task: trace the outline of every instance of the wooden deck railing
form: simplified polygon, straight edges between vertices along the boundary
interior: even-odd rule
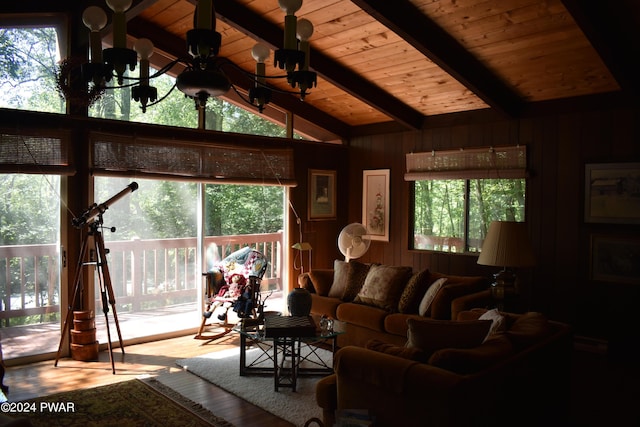
[[[203,285],[203,277],[198,275],[196,248],[197,238],[177,238],[122,241],[107,241],[105,245],[109,251],[108,266],[118,309],[133,312],[171,305],[197,301],[197,288]],[[3,326],[9,326],[11,318],[42,315],[59,311],[58,254],[56,245],[42,245],[0,246],[0,289],[1,303],[0,320]],[[282,233],[274,233],[205,237],[206,256],[220,259],[245,246],[249,246],[260,251],[268,257],[269,265],[262,282],[263,289],[282,290]],[[96,307],[101,307],[100,296],[96,295]],[[94,274],[90,269],[83,274]]]

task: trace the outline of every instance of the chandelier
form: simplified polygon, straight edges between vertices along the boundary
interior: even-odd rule
[[[93,98],[98,98],[105,90],[131,86],[132,99],[139,103],[143,112],[150,106],[162,101],[166,96],[158,99],[157,89],[151,85],[152,79],[166,73],[180,62],[185,67],[177,76],[175,86],[188,97],[194,100],[196,109],[204,109],[209,98],[223,95],[233,88],[244,101],[257,107],[261,113],[270,100],[273,90],[280,90],[266,84],[269,79],[286,78],[292,89],[283,92],[297,94],[303,101],[308,89],[316,86],[316,73],[309,70],[309,39],[313,32],[313,25],[306,19],[297,19],[295,13],[301,8],[302,0],[279,0],[279,6],[285,13],[283,47],[274,52],[274,66],[286,71],[284,75],[266,76],[265,61],[270,57],[270,48],[264,44],[258,42],[252,49],[251,53],[256,62],[255,74],[244,70],[225,58],[218,56],[222,37],[216,30],[215,7],[212,0],[198,0],[194,18],[194,28],[186,33],[188,57],[175,59],[152,75],[149,72],[149,60],[155,47],[149,39],[142,38],[137,40],[131,49],[126,46],[127,27],[125,13],[132,6],[132,0],[106,0],[106,4],[112,11],[113,47],[103,50],[100,31],[107,25],[107,16],[103,9],[97,6],[90,6],[84,12],[82,18],[84,23],[90,30],[89,62],[81,65],[81,75],[88,93],[98,94]],[[226,67],[234,67],[253,81],[247,97],[239,92],[224,72]],[[139,77],[135,78],[126,76],[126,70],[135,71],[139,57]],[[114,78],[118,86],[107,86]],[[134,82],[125,85],[125,80]]]

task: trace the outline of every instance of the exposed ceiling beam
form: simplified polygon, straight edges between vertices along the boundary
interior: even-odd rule
[[[637,59],[640,54],[640,48],[636,38],[631,36],[637,29],[633,21],[634,11],[629,6],[635,7],[637,14],[639,9],[635,0],[615,2],[615,6],[605,6],[601,3],[577,0],[562,0],[562,2],[596,50],[607,67],[623,90],[636,95],[640,93],[640,85],[638,81],[640,70]]]
[[[311,59],[310,64],[311,68],[324,78],[372,107],[381,111],[406,126],[413,129],[421,129],[424,116],[419,112],[370,82],[318,51],[312,48],[310,54]],[[275,48],[282,44],[283,32],[278,26],[265,20],[259,15],[235,1],[231,0],[216,2],[216,15],[222,20],[242,32]]]
[[[154,42],[155,49],[164,52],[164,61],[160,58],[151,57],[152,62],[159,59],[163,61],[156,65],[162,66],[167,64],[171,58],[186,58],[188,54],[185,40],[166,31],[141,18],[137,17],[129,21],[128,34],[135,38],[147,37]],[[350,126],[306,102],[301,102],[297,97],[273,91],[271,103],[287,111],[291,111],[305,120],[314,123],[340,137],[349,138]],[[251,83],[246,76],[233,67],[225,67],[224,71],[233,84],[248,93]]]
[[[493,108],[511,117],[517,116],[524,104],[523,100],[492,72],[471,54],[455,39],[448,34],[443,29],[407,0],[350,0],[355,4],[413,46]]]

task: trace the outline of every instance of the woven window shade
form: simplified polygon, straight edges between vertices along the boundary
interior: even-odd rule
[[[486,148],[478,148],[417,153],[407,153],[406,158],[407,171],[405,175],[405,181],[448,179],[509,179],[526,178],[527,174],[526,165],[526,146],[513,146],[512,147]]]
[[[6,173],[60,174],[65,175],[71,175],[75,173],[71,155],[71,138],[69,132],[60,130],[6,129],[0,129],[0,171]]]
[[[231,183],[249,183],[283,185],[295,185],[295,179],[293,163],[293,150],[286,148],[260,148],[202,144],[190,142],[166,141],[100,133],[92,133],[90,137],[92,148],[92,165],[93,173],[99,175],[119,174],[117,175],[160,177],[204,181],[223,181]]]

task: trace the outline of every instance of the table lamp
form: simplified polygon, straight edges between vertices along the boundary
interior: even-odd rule
[[[494,275],[494,283],[492,283],[492,296],[499,310],[503,310],[505,297],[516,294],[515,282],[517,277],[511,268],[534,266],[535,260],[527,231],[526,223],[509,221],[494,221],[490,225],[487,235],[484,240],[477,264],[502,267],[503,269]]]

